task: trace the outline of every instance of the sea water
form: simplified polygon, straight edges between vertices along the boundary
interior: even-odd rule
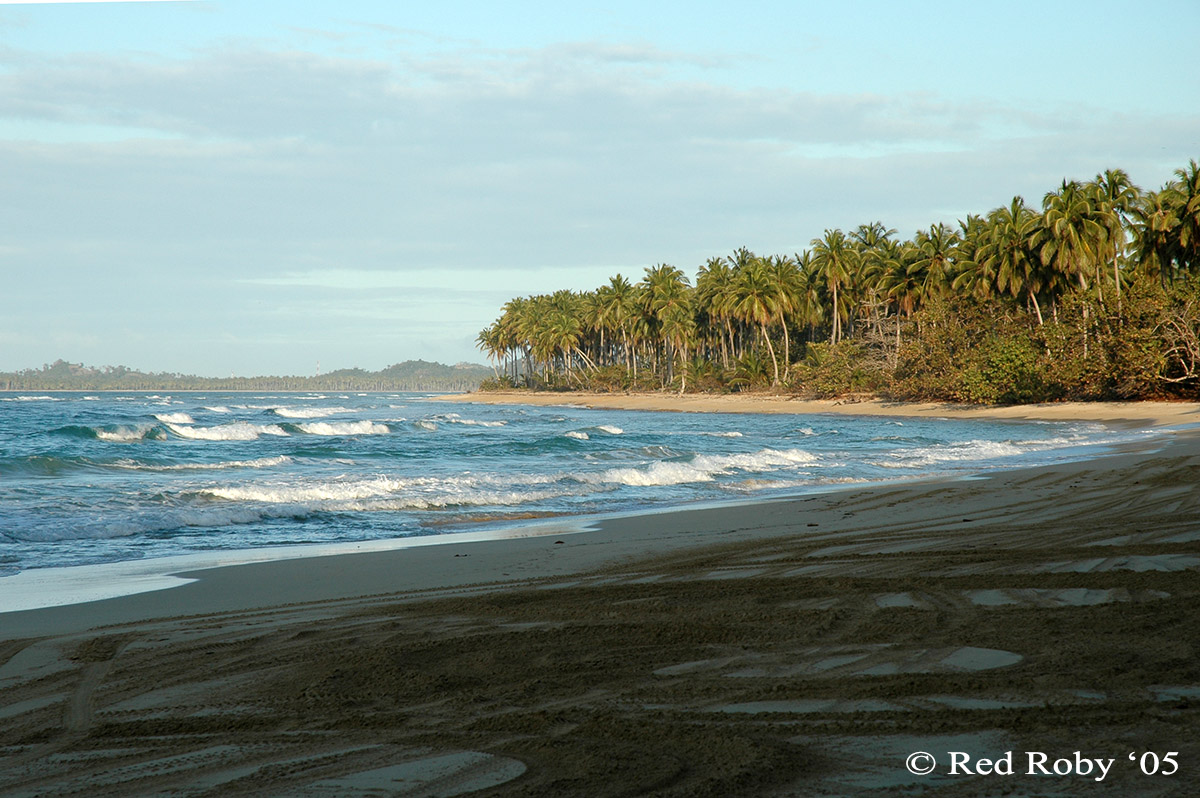
[[[1090,423],[1007,422],[814,415],[705,414],[449,403],[422,394],[207,393],[0,394],[0,580],[24,570],[275,547],[433,536],[530,523],[531,519],[638,511],[692,503],[774,497],[857,483],[963,474],[1085,457],[1148,434]]]

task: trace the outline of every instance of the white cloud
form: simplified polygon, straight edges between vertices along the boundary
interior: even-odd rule
[[[415,335],[440,318],[442,341],[468,341],[509,296],[559,288],[593,288],[618,270],[635,280],[643,267],[665,260],[692,272],[708,257],[745,245],[761,252],[796,252],[827,228],[879,219],[904,233],[1001,205],[1018,192],[1034,204],[1064,176],[1087,178],[1108,167],[1123,167],[1142,185],[1154,188],[1200,149],[1198,113],[1183,106],[1178,116],[1132,117],[1096,106],[1059,107],[954,100],[933,93],[836,95],[778,89],[741,89],[721,84],[722,56],[694,56],[644,44],[566,43],[543,49],[491,50],[443,41],[437,49],[355,57],[227,46],[179,57],[80,54],[53,58],[9,50],[0,51],[0,173],[17,191],[5,199],[1,264],[15,273],[54,275],[53,283],[26,276],[9,289],[10,302],[36,306],[52,289],[66,329],[82,307],[99,304],[123,324],[148,332],[168,318],[187,330],[160,333],[162,344],[182,353],[209,319],[242,331],[239,341],[267,333],[249,317],[275,310],[273,335],[305,337],[309,326],[360,317],[354,335],[374,341],[370,324]],[[446,292],[433,317],[394,300],[398,292]],[[147,284],[174,303],[171,314],[129,301],[129,291]],[[330,299],[330,291],[380,292],[368,305]],[[391,354],[373,363],[413,357],[387,331]],[[414,32],[384,31],[402,43]]]

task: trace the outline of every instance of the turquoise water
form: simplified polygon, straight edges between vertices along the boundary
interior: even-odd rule
[[[701,414],[441,403],[419,394],[28,394],[0,394],[0,576],[28,569],[282,545],[360,541],[460,532],[553,516],[627,512],[691,503],[793,494],[853,483],[959,474],[1085,457],[1147,434],[1088,423],[993,422],[807,415]]]

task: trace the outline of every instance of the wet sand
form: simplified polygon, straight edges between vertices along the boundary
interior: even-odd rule
[[[858,488],[792,499],[605,520],[593,531],[542,529],[550,535],[204,570],[183,587],[82,605],[0,614],[0,795],[506,795],[841,796],[871,795],[1184,796],[1200,791],[1200,434],[1187,430],[1165,434],[1153,450],[968,479]],[[1108,775],[1026,776],[1026,751],[1069,760],[1075,753],[1114,760]],[[1015,775],[949,775],[948,751],[995,759],[1014,751]],[[1177,774],[1148,776],[1127,755],[1175,751]],[[939,766],[929,776],[909,773],[904,760],[918,750],[934,754]]]

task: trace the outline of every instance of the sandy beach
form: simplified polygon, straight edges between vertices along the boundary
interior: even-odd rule
[[[76,605],[0,614],[0,794],[7,796],[213,795],[846,796],[872,795],[1185,796],[1200,791],[1200,438],[1197,404],[1054,405],[984,409],[730,397],[488,394],[459,401],[510,401],[710,412],[822,412],[1090,420],[1172,428],[1143,448],[1091,460],[948,481],[933,480],[863,487],[786,499],[606,519],[586,530],[566,521],[505,539],[227,567],[190,574],[196,581],[171,589]],[[922,771],[918,751],[933,755],[933,771]]]
[[[841,415],[942,418],[975,418],[1054,421],[1089,421],[1154,426],[1200,423],[1200,402],[1114,402],[1096,403],[1068,402],[1004,406],[970,406],[961,404],[894,402],[874,398],[804,399],[781,395],[751,393],[719,394],[620,393],[495,391],[479,393],[452,394],[438,397],[442,401],[494,404],[569,405],[582,407],[710,413],[833,413]]]

